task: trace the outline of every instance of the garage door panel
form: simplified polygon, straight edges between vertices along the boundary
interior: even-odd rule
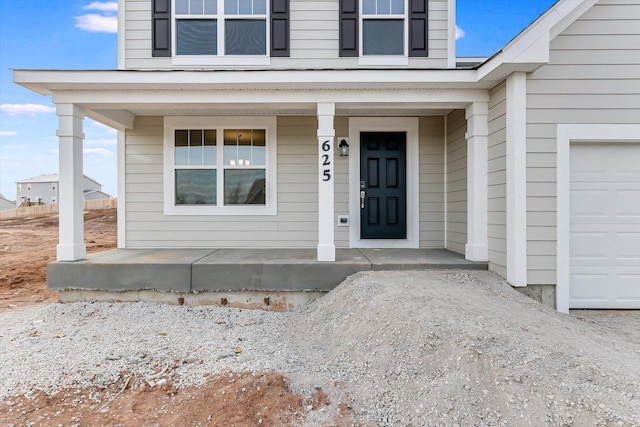
[[[618,259],[637,262],[640,266],[640,231],[638,232],[624,232],[616,233]]]
[[[570,221],[570,306],[574,308],[640,308],[640,144],[613,144],[575,144],[571,146]]]
[[[605,284],[610,280],[609,275],[600,273],[595,273],[593,274],[575,274],[571,275],[571,284],[570,288],[572,299],[582,301],[600,301],[600,302],[608,300],[607,290]]]
[[[570,202],[573,210],[572,212],[575,217],[607,217],[608,213],[606,208],[608,203],[608,191],[604,190],[597,191],[592,189],[573,189],[571,192],[571,200]]]

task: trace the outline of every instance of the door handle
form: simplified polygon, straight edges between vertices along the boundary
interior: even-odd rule
[[[361,209],[364,209],[365,207],[365,199],[366,195],[365,191],[361,191],[360,194],[361,203],[360,204]]]

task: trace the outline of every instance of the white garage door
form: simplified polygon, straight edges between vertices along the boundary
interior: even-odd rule
[[[570,308],[616,308],[621,309],[640,308],[640,144],[571,144],[570,253]]]

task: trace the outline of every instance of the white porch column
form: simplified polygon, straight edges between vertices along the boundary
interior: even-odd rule
[[[527,286],[527,276],[526,189],[527,183],[526,168],[526,75],[523,71],[511,74],[507,79],[506,112],[506,205],[507,249],[507,281],[513,286],[520,287]]]
[[[83,212],[84,208],[83,191],[83,128],[84,112],[82,108],[74,104],[59,104],[56,108],[59,121],[59,128],[57,132],[59,143],[59,241],[57,248],[57,261],[72,261],[86,258],[86,247],[84,241],[84,223]]]
[[[488,261],[488,122],[488,102],[475,102],[466,108],[467,130],[466,136],[467,144],[467,243],[465,247],[465,256],[468,261]]]
[[[334,126],[335,104],[331,103],[317,103],[318,129],[317,133],[318,137],[319,193],[319,236],[317,250],[317,261],[335,262],[334,221],[334,147],[335,131]]]

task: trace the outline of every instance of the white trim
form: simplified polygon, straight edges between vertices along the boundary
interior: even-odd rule
[[[118,70],[122,70],[126,69],[126,47],[125,49],[126,41],[126,0],[118,0],[117,23],[117,45],[117,66]]]
[[[121,249],[127,247],[126,240],[126,167],[126,159],[125,152],[126,134],[124,130],[118,130],[117,133],[117,247]]]
[[[166,116],[164,120],[164,141],[163,145],[164,177],[164,215],[231,215],[277,215],[277,147],[276,138],[277,126],[276,117],[270,116],[259,117],[215,116]],[[174,197],[175,193],[174,164],[174,130],[179,128],[188,129],[218,129],[218,141],[217,146],[218,156],[218,206],[175,206]],[[223,134],[220,129],[239,129],[256,128],[265,129],[266,135],[266,148],[267,152],[266,161],[267,198],[265,206],[222,206],[223,196],[223,174],[225,168],[221,167],[223,156]]]
[[[443,184],[443,200],[444,204],[443,211],[444,234],[443,239],[443,248],[448,249],[448,189],[448,116],[450,113],[443,116],[444,126],[444,138],[443,157],[444,161]]]
[[[557,131],[557,238],[556,306],[558,311],[564,313],[569,313],[570,289],[570,147],[572,142],[592,142],[613,141],[640,142],[640,124],[557,124]]]
[[[335,182],[335,158],[334,154],[335,136],[335,127],[334,123],[335,103],[318,103],[317,107],[318,129],[317,128],[318,144],[318,233],[317,261],[335,262],[334,216]]]
[[[465,259],[472,261],[484,262],[488,261],[488,103],[476,102],[466,108],[467,130],[465,137],[467,141],[467,243],[465,247]]]
[[[364,66],[407,66],[409,63],[409,58],[405,56],[381,56],[370,55],[359,57],[358,64]]]
[[[59,243],[57,247],[57,261],[74,261],[86,258],[86,246],[84,242],[84,208],[83,185],[84,178],[83,173],[83,145],[84,135],[83,131],[84,111],[80,106],[72,104],[57,104],[56,109],[59,125],[57,132],[59,143],[59,185],[61,189],[59,193]]]
[[[199,66],[197,65],[218,66],[269,66],[271,63],[271,58],[266,56],[259,55],[253,56],[234,55],[217,57],[213,56],[184,55],[186,56],[176,56],[172,57],[171,62],[172,65],[183,66]]]
[[[527,223],[526,190],[527,185],[526,170],[526,150],[527,136],[526,132],[527,88],[526,73],[518,72],[508,76],[506,84],[506,199],[507,205],[506,209],[507,253],[507,280],[513,287],[522,287],[527,286]]]
[[[456,68],[457,64],[456,43],[456,0],[448,0],[448,36],[447,59],[447,68]]]
[[[349,138],[352,143],[350,147],[349,162],[349,212],[351,223],[349,231],[349,248],[419,248],[419,119],[415,117],[351,117],[349,121]],[[406,173],[407,195],[407,238],[395,240],[377,239],[360,239],[360,186],[360,133],[364,131],[381,132],[398,131],[407,133],[407,154]]]

